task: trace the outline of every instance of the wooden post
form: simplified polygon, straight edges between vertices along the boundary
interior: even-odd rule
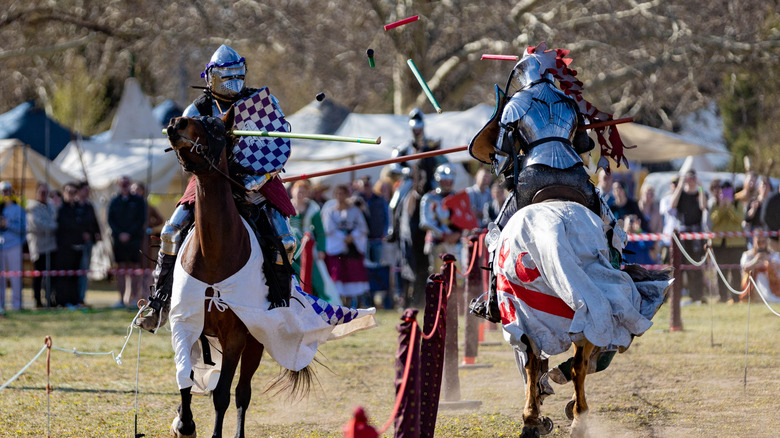
[[[460,390],[460,385],[458,373],[458,317],[459,313],[457,303],[457,299],[448,300],[448,308],[446,314],[446,332],[444,357],[442,399],[445,401],[458,401],[461,399]],[[451,254],[443,254],[439,256],[444,262],[441,273],[446,294],[450,287],[457,288],[454,284],[450,284],[450,279],[454,283],[454,279],[452,275],[454,269],[455,257]]]
[[[670,244],[670,257],[673,269],[673,273],[675,280],[672,286],[671,294],[669,298],[670,312],[670,331],[681,331],[683,327],[680,311],[680,303],[682,292],[682,272],[681,268],[682,262],[682,252],[673,238]],[[674,233],[679,239],[679,234],[676,230]]]
[[[481,293],[482,279],[481,269],[479,267],[479,255],[473,250],[479,246],[479,235],[473,235],[469,237],[468,248],[468,254],[477,260],[469,260],[466,266],[471,266],[471,270],[467,274],[464,290],[465,318],[464,323],[464,356],[462,365],[473,365],[478,352],[479,338],[479,328],[480,320],[469,314],[468,307],[472,300],[478,298]]]
[[[402,322],[397,326],[399,344],[395,362],[396,378],[395,385],[398,392],[403,382],[404,371],[406,365],[407,355],[412,355],[409,372],[403,397],[394,420],[395,432],[395,438],[420,438],[420,409],[419,396],[420,392],[419,359],[419,333],[415,336],[414,343],[410,345],[411,329],[416,319],[417,309],[406,309],[401,318]]]
[[[448,301],[446,294],[447,288],[440,274],[431,274],[426,285],[426,306],[422,333],[426,336],[430,336],[429,340],[422,337],[420,348],[420,374],[421,378],[420,409],[420,438],[426,438],[434,436],[441,390],[446,334],[446,325]]]

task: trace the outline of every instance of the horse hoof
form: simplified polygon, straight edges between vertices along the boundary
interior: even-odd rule
[[[571,432],[570,436],[573,438],[585,438],[589,436],[588,432],[587,421],[586,422],[587,417],[585,413],[581,413],[578,417],[573,420],[571,426]]]
[[[565,409],[565,414],[569,421],[570,420],[574,420],[574,410],[575,400],[571,400],[566,404]]]
[[[537,427],[541,435],[546,435],[552,432],[554,427],[554,422],[548,417],[544,416],[540,418],[538,427]]]
[[[520,436],[520,438],[540,438],[540,432],[538,428],[536,427],[528,426],[524,426],[522,432]]]
[[[180,432],[184,425],[183,424],[178,416],[173,419],[173,421],[170,429],[172,438],[196,438],[197,434],[194,423],[194,421],[192,425],[193,430],[191,434],[185,434]]]

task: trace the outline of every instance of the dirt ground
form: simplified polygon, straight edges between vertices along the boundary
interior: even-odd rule
[[[608,370],[589,376],[586,383],[590,413],[589,424],[592,437],[777,437],[780,425],[780,319],[761,303],[730,305],[718,303],[682,307],[684,331],[670,333],[668,306],[662,307],[652,328],[635,342],[627,352],[616,356]],[[179,402],[169,331],[141,335],[140,363],[137,332],[132,333],[119,365],[108,355],[72,354],[74,348],[83,352],[120,352],[134,311],[105,309],[117,300],[109,288],[89,291],[87,301],[97,307],[81,311],[48,310],[11,313],[0,321],[0,385],[7,381],[40,351],[45,336],[52,336],[54,346],[70,351],[52,350],[50,381],[54,391],[47,398],[45,353],[17,380],[0,392],[0,437],[45,436],[48,430],[53,437],[133,436],[135,431],[136,365],[139,379],[137,430],[149,437],[165,436]],[[378,314],[379,327],[322,346],[319,357],[323,365],[317,366],[318,382],[309,397],[297,402],[262,392],[279,372],[279,366],[266,355],[253,382],[254,391],[247,422],[247,437],[338,437],[356,405],[364,406],[374,427],[380,428],[390,416],[394,400],[394,360],[400,312],[384,310]],[[461,399],[481,401],[481,408],[466,410],[439,410],[436,435],[442,437],[518,437],[522,427],[523,384],[511,351],[499,331],[487,331],[485,340],[495,344],[480,347],[477,363],[491,367],[458,371]],[[573,388],[553,384],[557,394],[546,399],[542,412],[556,423],[551,437],[569,436],[569,426],[563,410]],[[195,420],[202,436],[209,434],[214,421],[210,397],[197,397],[194,401]],[[224,432],[231,437],[235,426],[235,409],[230,407]],[[567,357],[562,354],[549,362],[555,363]],[[393,434],[392,426],[384,436]]]

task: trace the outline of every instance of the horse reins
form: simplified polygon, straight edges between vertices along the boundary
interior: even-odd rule
[[[227,179],[228,181],[245,190],[244,185],[235,180],[228,174],[219,169],[215,163],[213,158],[203,152],[203,145],[199,143],[199,137],[194,140],[188,138],[180,135],[181,140],[191,145],[190,152],[194,152],[206,160],[207,166],[200,166],[196,168],[190,167],[185,163],[182,162],[184,169],[191,172],[197,171],[208,168],[215,171]],[[166,149],[166,152],[171,151],[177,151],[185,146],[173,146],[170,148]]]

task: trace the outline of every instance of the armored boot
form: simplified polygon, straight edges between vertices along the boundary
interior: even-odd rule
[[[134,321],[135,325],[151,332],[155,331],[166,322],[170,308],[173,278],[173,270],[179,249],[192,223],[192,212],[186,204],[180,204],[176,209],[161,231],[161,245],[158,255],[157,265],[153,274],[155,281],[147,309],[152,309],[149,313],[140,316]]]
[[[252,224],[256,232],[264,258],[263,269],[269,290],[267,298],[269,302],[269,310],[278,307],[286,307],[290,305],[291,289],[291,281],[295,273],[291,265],[292,260],[297,244],[287,219],[267,202],[260,205],[253,218]]]
[[[173,278],[173,270],[177,256],[161,253],[158,254],[158,260],[157,265],[153,274],[154,278],[154,285],[152,288],[152,294],[149,299],[148,309],[152,309],[149,313],[139,316],[134,323],[139,327],[153,333],[166,322],[170,308]]]

